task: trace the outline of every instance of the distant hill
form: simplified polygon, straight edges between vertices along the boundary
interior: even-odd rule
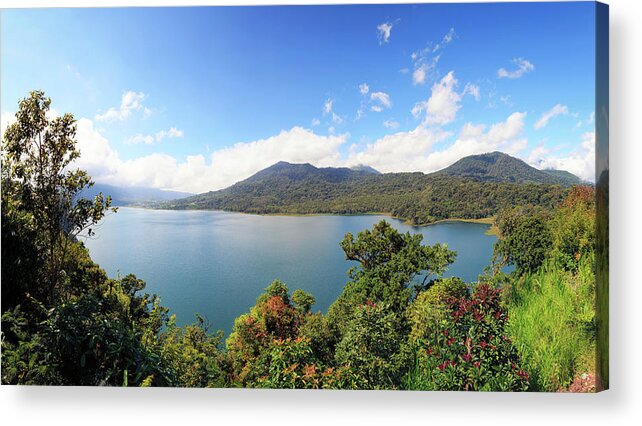
[[[480,181],[551,184],[558,184],[564,186],[569,186],[582,183],[580,178],[566,171],[556,170],[540,170],[533,167],[521,160],[501,152],[494,152],[484,154],[467,156],[459,160],[450,166],[437,172],[439,174],[453,176]]]
[[[404,219],[413,224],[424,224],[443,219],[456,218],[478,219],[492,216],[502,207],[527,204],[533,204],[551,207],[562,200],[571,181],[580,182],[562,172],[538,170],[517,159],[501,153],[493,153],[484,155],[467,157],[447,168],[435,173],[380,173],[370,167],[348,168],[318,168],[310,164],[277,163],[227,188],[176,200],[155,204],[157,208],[220,210],[265,214],[303,214],[318,213],[341,214],[386,213]]]
[[[109,195],[112,197],[112,205],[117,206],[140,205],[144,205],[157,202],[168,201],[187,197],[194,194],[184,192],[160,190],[160,189],[145,187],[125,187],[96,183],[93,187],[85,189],[80,196],[91,198],[101,192],[106,196]]]
[[[351,167],[352,170],[358,171],[362,171],[367,172],[373,174],[380,174],[382,173],[370,166],[364,165],[359,165]]]
[[[362,177],[373,174],[381,174],[373,168],[366,166],[360,166],[353,168],[336,168],[332,167],[318,168],[308,163],[300,164],[295,164],[281,161],[273,165],[254,174],[243,182],[257,182],[272,179],[278,179],[283,178],[296,181],[305,180],[320,180],[330,182],[339,182]]]

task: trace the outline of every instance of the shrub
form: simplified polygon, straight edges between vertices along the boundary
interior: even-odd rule
[[[468,289],[465,283],[460,279],[456,277],[444,278],[435,281],[433,285],[419,294],[408,310],[407,315],[411,327],[410,336],[411,342],[427,337],[429,333],[439,326],[439,322],[444,319],[448,312],[448,301],[451,298],[460,298],[468,295]]]
[[[402,344],[405,337],[399,331],[396,316],[383,305],[367,302],[355,309],[353,319],[349,322],[344,337],[337,345],[335,359],[339,365],[348,365],[361,382],[364,389],[388,389],[398,387],[407,369],[407,363],[408,357],[404,353]]]
[[[501,308],[500,291],[485,284],[479,284],[471,297],[451,298],[448,303],[448,316],[440,323],[441,327],[429,332],[427,338],[423,340],[417,348],[415,366],[405,379],[405,387],[414,390],[518,391],[527,389],[529,375],[522,369],[518,353],[507,336],[505,328],[508,314]]]

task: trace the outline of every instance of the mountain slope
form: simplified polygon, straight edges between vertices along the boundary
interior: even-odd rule
[[[477,165],[481,160],[475,160],[431,174],[417,173],[392,173],[378,174],[365,170],[353,170],[345,168],[318,168],[308,164],[293,164],[281,162],[260,171],[254,175],[227,188],[159,204],[158,208],[222,210],[264,214],[303,214],[318,213],[341,214],[387,213],[415,224],[424,224],[447,218],[467,218],[474,219],[493,216],[500,208],[513,205],[532,204],[553,207],[566,194],[566,188],[558,184],[561,178],[506,159],[501,159],[498,165]],[[518,181],[517,175],[519,173],[531,173],[532,177]],[[507,173],[518,166],[523,168],[511,175]],[[544,182],[535,184],[535,179]]]
[[[539,170],[516,158],[500,152],[493,152],[484,154],[468,156],[461,159],[450,166],[437,172],[439,174],[453,176],[480,181],[551,184],[556,184],[567,186],[582,183],[579,178],[566,171],[554,170]]]
[[[319,180],[331,182],[340,182],[366,176],[372,174],[379,174],[379,172],[372,168],[361,166],[357,168],[336,168],[332,167],[318,168],[308,163],[300,164],[295,164],[281,161],[273,165],[256,173],[242,182],[258,182],[266,180],[283,178],[296,181],[299,180]]]

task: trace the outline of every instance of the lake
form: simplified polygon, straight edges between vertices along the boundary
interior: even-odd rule
[[[222,329],[229,335],[234,318],[247,311],[273,279],[281,279],[292,291],[299,288],[311,293],[317,301],[312,310],[325,312],[340,293],[347,280],[346,271],[356,263],[347,261],[339,245],[345,234],[366,229],[383,219],[402,232],[421,233],[424,237],[424,244],[446,243],[458,255],[445,276],[458,276],[467,281],[474,281],[489,263],[496,238],[485,234],[490,225],[461,222],[443,222],[423,227],[409,226],[398,220],[379,215],[343,216],[264,216],[214,211],[181,211],[155,210],[120,207],[118,213],[109,215],[96,230],[96,236],[84,241],[93,259],[105,269],[111,278],[132,273],[147,282],[146,292],[158,294],[180,325],[192,323],[197,312],[207,318],[215,329]]]

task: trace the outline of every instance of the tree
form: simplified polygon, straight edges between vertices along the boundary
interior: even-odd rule
[[[382,304],[368,302],[354,309],[354,316],[348,324],[343,338],[337,346],[335,358],[338,364],[349,366],[351,371],[358,377],[363,389],[393,389],[398,387],[407,368],[409,358],[406,352],[402,350],[403,335],[398,328],[396,315]]]
[[[421,244],[423,236],[419,234],[415,235],[408,233],[402,234],[384,220],[374,225],[373,229],[359,232],[356,239],[351,233],[347,233],[341,244],[347,259],[359,262],[359,267],[352,268],[348,273],[351,279],[346,285],[342,293],[329,309],[330,319],[341,335],[352,317],[353,310],[358,306],[368,301],[383,304],[397,316],[402,318],[413,296],[411,285],[416,277],[423,276],[422,280],[417,287],[424,287],[429,284],[431,278],[440,277],[445,271],[447,266],[454,261],[456,254],[444,245],[425,246]]]
[[[300,311],[300,312],[305,314],[309,313],[312,306],[315,302],[315,298],[311,294],[299,289],[298,289],[293,292],[292,296],[292,300]]]
[[[91,235],[91,228],[101,220],[111,204],[111,198],[99,194],[92,200],[79,197],[80,191],[94,184],[85,170],[73,169],[73,162],[81,156],[76,147],[76,125],[73,115],[67,114],[53,118],[49,117],[51,100],[41,91],[32,91],[28,97],[20,101],[15,123],[11,124],[5,132],[2,143],[3,162],[2,171],[2,185],[3,223],[6,216],[10,223],[16,223],[16,217],[22,217],[20,225],[32,231],[35,242],[45,265],[45,273],[43,277],[45,301],[49,305],[64,292],[61,285],[64,280],[64,263],[69,244],[78,235],[85,230]],[[5,264],[17,260],[3,256],[3,271]],[[12,282],[16,277],[6,276],[3,272],[3,286],[6,279]],[[3,227],[3,238],[14,231]]]
[[[500,237],[494,248],[494,257],[499,260],[499,265],[506,264],[514,264],[519,274],[536,271],[542,264],[551,248],[552,238],[548,225],[549,213],[542,208],[533,206],[523,206],[503,210],[497,215],[496,224],[500,233]]]

